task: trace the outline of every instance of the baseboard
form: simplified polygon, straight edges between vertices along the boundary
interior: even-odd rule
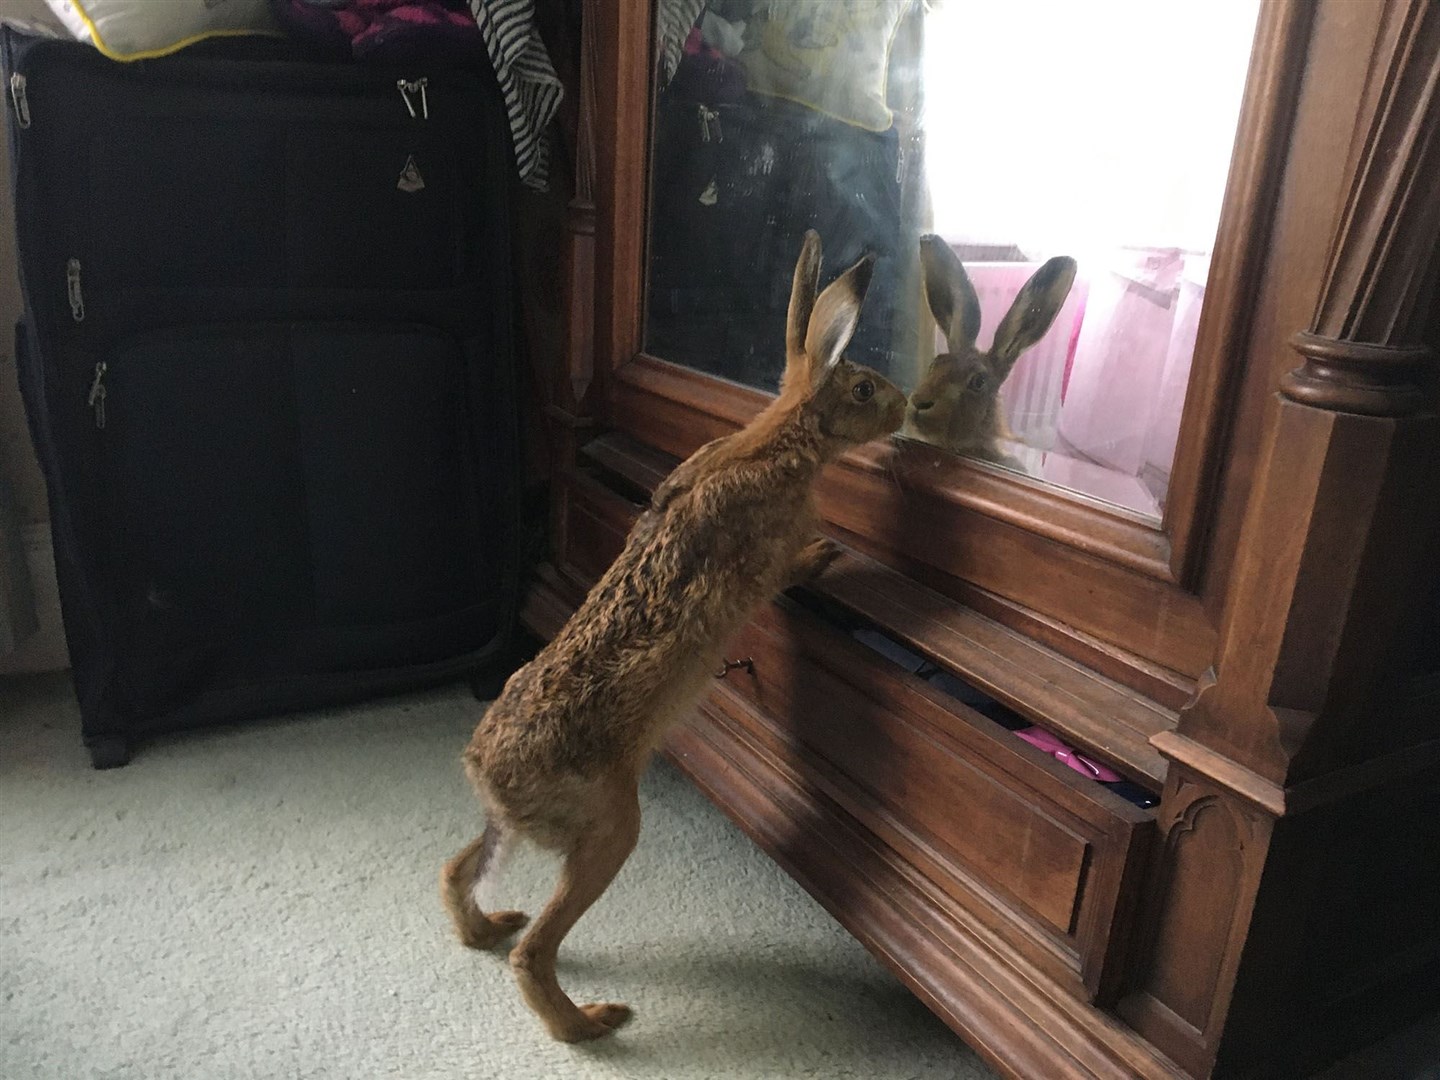
[[[0,676],[61,671],[70,667],[64,632],[49,523],[43,522],[26,526],[21,533],[22,546],[29,573],[37,627],[11,651],[0,655]]]

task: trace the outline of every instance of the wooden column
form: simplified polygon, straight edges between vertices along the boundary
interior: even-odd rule
[[[578,115],[575,157],[574,195],[568,206],[564,250],[561,257],[563,330],[560,367],[554,372],[548,415],[556,464],[561,470],[573,465],[579,448],[594,430],[591,395],[595,369],[595,248],[596,214],[594,189],[596,166],[595,142],[596,100],[596,21],[589,3],[582,8]],[[566,549],[568,526],[566,511],[567,501],[557,489],[551,495],[551,552],[553,560]]]
[[[1348,186],[1313,324],[1292,341],[1303,362],[1279,382],[1230,584],[1215,663],[1175,730],[1152,741],[1172,762],[1160,818],[1163,841],[1153,889],[1153,936],[1121,1012],[1195,1075],[1281,1077],[1344,1048],[1344,987],[1380,995],[1425,972],[1399,954],[1434,947],[1440,960],[1440,925],[1392,907],[1432,874],[1420,849],[1409,859],[1391,842],[1432,788],[1440,735],[1393,706],[1402,685],[1393,666],[1395,638],[1434,535],[1440,478],[1440,425],[1435,414],[1436,356],[1432,350],[1440,236],[1440,6],[1425,0],[1386,0],[1348,163]],[[1411,920],[1414,933],[1385,934],[1367,921]],[[1368,874],[1353,871],[1378,849],[1395,854]]]

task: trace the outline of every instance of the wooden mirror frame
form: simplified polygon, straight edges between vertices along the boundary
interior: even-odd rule
[[[1273,232],[1337,198],[1348,133],[1336,130],[1337,146],[1314,148],[1333,168],[1298,170],[1291,138],[1316,8],[1303,0],[1269,0],[1261,6],[1164,518],[1158,523],[1035,480],[920,445],[907,448],[903,487],[895,482],[893,451],[878,445],[861,449],[830,470],[820,488],[820,508],[835,535],[854,550],[1176,712],[1188,701],[1215,654],[1224,595],[1258,449],[1265,405],[1291,356],[1287,337],[1309,320],[1325,251],[1296,271],[1275,267]],[[552,408],[570,426],[577,448],[596,423],[677,459],[746,422],[767,401],[765,394],[664,361],[643,351],[650,140],[655,67],[651,4],[588,5],[581,118],[593,138],[584,140],[573,230],[582,250],[569,264],[593,269],[595,308],[570,328],[567,371]],[[1337,82],[1336,99],[1353,103],[1365,70],[1358,58]]]

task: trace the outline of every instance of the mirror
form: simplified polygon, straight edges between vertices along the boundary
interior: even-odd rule
[[[1158,4],[1145,0],[764,0],[657,0],[658,84],[653,128],[645,350],[664,359],[773,393],[783,368],[785,311],[794,264],[807,228],[823,237],[826,281],[869,250],[879,259],[850,357],[884,373],[907,391],[910,406],[900,444],[917,442],[1037,478],[1155,520],[1163,511],[1260,0]]]

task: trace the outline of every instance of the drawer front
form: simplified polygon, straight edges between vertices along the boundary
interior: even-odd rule
[[[744,736],[813,785],[953,900],[979,915],[996,934],[1037,966],[1091,999],[1108,999],[1122,974],[1125,933],[1153,828],[1153,813],[1139,809],[1024,743],[1002,727],[930,687],[808,612],[782,599],[762,609],[726,649],[724,659],[752,658],[754,671],[733,670],[715,692],[746,700]],[[562,562],[569,578],[588,586],[617,554],[637,507],[592,478],[578,472],[568,478],[566,542]]]
[[[726,689],[752,702],[764,728],[752,733],[787,764],[813,778],[826,794],[957,901],[985,917],[989,926],[1039,966],[1063,981],[1077,978],[1091,999],[1109,997],[1121,973],[1123,943],[1153,827],[1153,817],[1025,744],[1005,729],[947,697],[784,600],[762,610],[731,645],[730,656],[752,658],[754,673],[733,672]]]

